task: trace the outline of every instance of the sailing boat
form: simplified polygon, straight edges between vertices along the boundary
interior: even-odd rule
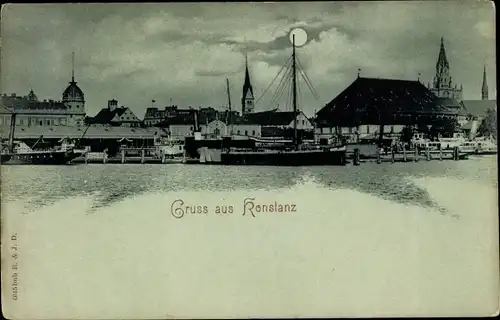
[[[297,72],[295,42],[295,35],[292,35],[292,46],[293,50],[292,57],[292,62],[293,88],[292,93],[294,118],[293,125],[293,135],[292,146],[287,148],[285,147],[277,149],[261,145],[259,148],[255,147],[245,150],[237,150],[230,147],[226,147],[222,146],[222,151],[220,157],[220,163],[227,165],[260,165],[283,166],[298,166],[321,165],[346,165],[346,148],[345,144],[341,142],[333,145],[323,145],[305,144],[299,141],[297,134],[297,117],[298,113],[297,106]]]
[[[39,146],[43,144],[43,136],[40,137],[31,148],[21,141],[14,141],[16,113],[12,113],[8,144],[3,146],[0,155],[0,161],[2,165],[14,165],[25,164],[38,165],[42,164],[51,165],[55,165],[66,164],[77,157],[81,156],[82,152],[76,152],[74,146],[63,143],[63,145],[52,148],[42,148]]]

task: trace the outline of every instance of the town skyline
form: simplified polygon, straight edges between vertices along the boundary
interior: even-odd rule
[[[480,99],[483,71],[486,66],[490,99],[496,99],[496,79],[494,7],[488,2],[463,3],[453,2],[400,2],[360,3],[305,3],[163,4],[96,4],[8,5],[2,9],[2,92],[26,95],[32,88],[40,99],[58,100],[71,78],[71,53],[75,52],[75,79],[85,94],[87,114],[93,115],[106,106],[108,100],[115,98],[141,118],[154,99],[158,108],[173,104],[183,108],[203,106],[217,109],[227,105],[226,78],[231,82],[232,109],[242,112],[240,103],[247,55],[251,81],[257,100],[292,53],[287,33],[297,26],[307,31],[309,39],[305,45],[297,49],[297,55],[320,97],[318,101],[302,86],[301,109],[309,116],[320,109],[356,79],[359,71],[362,77],[416,80],[432,84],[442,36],[444,41],[453,83],[463,87],[463,99]],[[266,111],[277,106],[266,106],[264,100],[256,105],[255,111]]]

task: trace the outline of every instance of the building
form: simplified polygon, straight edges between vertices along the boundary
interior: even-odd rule
[[[70,109],[66,104],[60,101],[48,100],[39,101],[33,90],[30,90],[29,94],[25,96],[19,96],[14,93],[10,95],[4,93],[0,98],[1,105],[8,110],[16,114],[16,125],[23,126],[43,126],[45,127],[67,125],[77,125],[81,123],[81,115],[79,111]],[[1,116],[0,119],[0,125],[10,125],[10,117]]]
[[[166,118],[175,116],[179,114],[179,113],[183,111],[177,108],[179,107],[175,105],[170,105],[172,106],[165,106],[163,111],[155,107],[150,107],[146,109],[146,112],[143,121],[145,126],[153,126],[162,122],[166,119]],[[153,99],[153,103],[155,102]]]
[[[88,117],[85,122],[90,125],[97,126],[112,126],[135,127],[141,127],[142,121],[138,119],[130,108],[122,106],[118,108],[118,102],[116,99],[108,100],[108,107],[103,109],[97,113],[97,115],[93,117]]]
[[[16,125],[23,126],[42,126],[46,127],[59,126],[78,126],[82,124],[85,117],[85,101],[83,92],[78,86],[75,80],[74,73],[74,54],[73,59],[72,76],[71,81],[62,94],[62,101],[46,100],[40,101],[32,89],[29,91],[28,95],[23,96],[19,96],[14,93],[10,95],[2,94],[0,101],[1,105],[16,114]],[[1,116],[0,119],[0,125],[10,124],[10,117]]]
[[[496,99],[489,100],[489,96],[486,71],[486,67],[485,65],[483,72],[482,84],[481,89],[481,100],[463,100],[463,105],[472,119],[469,120],[476,119],[480,122],[485,115],[488,109],[496,110]]]
[[[260,128],[261,136],[266,137],[277,136],[281,137],[286,136],[294,129],[294,119],[297,118],[296,126],[297,130],[313,132],[314,128],[312,123],[303,112],[299,111],[298,110],[296,118],[294,111],[282,111],[273,110],[269,111],[248,114],[242,117],[241,124],[252,125]],[[256,128],[252,128],[253,131]]]
[[[438,97],[448,98],[452,98],[461,103],[463,96],[463,88],[461,84],[459,89],[457,84],[453,84],[452,79],[450,72],[450,67],[449,62],[447,58],[445,49],[444,44],[444,39],[442,36],[441,41],[440,49],[436,66],[436,74],[433,80],[433,85],[428,85],[429,89]]]
[[[70,113],[68,123],[72,125],[79,125],[83,124],[85,117],[85,100],[83,91],[80,89],[75,80],[74,69],[74,53],[72,53],[72,76],[71,81],[68,86],[64,91],[62,95],[62,101],[65,106]]]
[[[242,108],[242,115],[245,115],[254,111],[255,107],[255,99],[253,91],[253,88],[251,84],[250,79],[248,67],[248,61],[246,56],[245,58],[245,78],[243,86],[243,91],[241,100]]]
[[[496,99],[489,100],[488,84],[487,83],[486,66],[484,66],[483,73],[481,91],[481,100],[463,100],[462,102],[466,110],[468,115],[466,123],[462,123],[462,128],[463,132],[467,134],[471,138],[475,137],[476,132],[487,113],[487,109],[496,110]]]
[[[144,117],[144,126],[160,126],[167,123],[164,121],[170,118],[175,118],[181,116],[186,116],[190,114],[193,110],[197,110],[198,114],[203,116],[204,121],[210,122],[218,119],[225,122],[234,121],[239,118],[239,114],[237,111],[233,111],[229,114],[227,110],[221,111],[217,110],[212,107],[203,107],[201,106],[196,109],[190,107],[187,109],[179,109],[178,106],[167,106],[164,110],[160,110],[154,107],[147,108],[146,113]]]
[[[172,139],[182,139],[188,136],[193,136],[197,126],[202,135],[207,138],[219,138],[222,136],[232,136],[235,138],[242,138],[246,136],[251,136],[260,137],[261,133],[260,126],[255,124],[249,123],[242,120],[241,117],[234,117],[235,113],[228,114],[227,112],[221,113],[217,113],[217,117],[213,119],[210,113],[204,113],[199,110],[192,109],[187,113],[183,113],[176,116],[168,117],[161,123],[158,126],[166,128],[169,135]],[[226,118],[229,115],[233,115],[232,119]]]
[[[431,91],[418,81],[370,78],[359,77],[336,97],[328,103],[316,114],[316,133],[320,138],[329,137],[335,134],[342,134],[352,141],[356,141],[361,138],[376,138],[383,125],[383,132],[389,134],[399,134],[405,125],[413,125],[424,120],[429,117],[444,117],[457,118],[457,111],[448,107],[457,104],[454,100],[442,100],[435,96]]]

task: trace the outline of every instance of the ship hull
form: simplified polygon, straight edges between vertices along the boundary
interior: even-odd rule
[[[268,166],[316,166],[335,165],[342,166],[346,164],[346,153],[344,148],[339,150],[328,150],[324,151],[320,150],[300,151],[265,152],[246,152],[224,153],[221,154],[221,164],[226,165],[245,165]]]
[[[70,164],[72,160],[80,156],[80,153],[76,153],[72,151],[56,151],[52,152],[43,152],[38,153],[34,152],[28,153],[23,153],[3,154],[1,157],[1,165],[61,165]]]

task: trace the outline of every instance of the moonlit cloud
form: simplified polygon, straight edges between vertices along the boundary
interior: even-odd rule
[[[71,76],[71,52],[76,51],[76,79],[87,97],[87,114],[93,115],[106,106],[108,99],[117,98],[121,104],[128,106],[141,118],[153,99],[159,107],[175,103],[182,107],[203,105],[218,108],[227,105],[226,78],[230,80],[233,105],[238,110],[244,76],[244,60],[247,53],[255,96],[260,97],[291,54],[288,32],[299,25],[308,32],[308,44],[296,50],[300,61],[320,97],[317,101],[306,87],[301,87],[301,106],[307,114],[319,109],[352,82],[360,69],[363,76],[386,78],[417,79],[419,72],[422,82],[433,81],[440,37],[444,37],[453,80],[464,87],[464,99],[479,99],[483,67],[486,63],[491,98],[496,96],[495,26],[493,3],[484,1],[470,2],[419,2],[269,3],[87,4],[12,4],[2,8],[2,92],[24,94],[32,87],[40,98],[59,99]],[[267,92],[268,98],[257,105],[257,111],[274,108],[266,103],[274,92]]]

